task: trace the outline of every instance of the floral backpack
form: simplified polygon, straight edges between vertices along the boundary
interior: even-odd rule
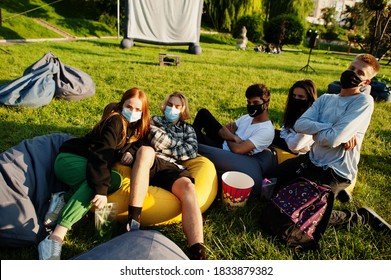
[[[284,187],[278,190],[277,192],[266,205],[262,211],[260,224],[261,228],[270,234],[277,237],[283,242],[292,247],[303,250],[312,249],[316,249],[320,238],[325,231],[330,217],[334,199],[334,195],[328,186],[321,186],[305,178],[301,177],[296,179]]]

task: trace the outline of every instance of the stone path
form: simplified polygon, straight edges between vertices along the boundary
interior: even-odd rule
[[[41,19],[34,19],[35,22],[48,29],[51,30],[56,33],[60,35],[65,38],[72,39],[76,39],[76,36],[73,35],[65,31],[58,28],[59,27],[54,26],[47,22]]]

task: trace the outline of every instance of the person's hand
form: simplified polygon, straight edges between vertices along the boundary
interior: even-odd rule
[[[357,140],[355,134],[349,141],[343,144],[346,151],[350,151],[354,149],[353,148],[357,145]]]
[[[235,122],[231,122],[226,125],[226,126],[229,131],[233,134],[235,134],[235,133],[237,129],[236,123]]]
[[[100,195],[96,194],[92,200],[91,201],[91,202],[93,205],[94,206],[98,209],[102,209],[107,203],[107,196],[104,195]]]
[[[125,152],[122,157],[120,161],[122,163],[120,164],[126,165],[130,165],[133,161],[133,157],[131,153],[129,152]]]

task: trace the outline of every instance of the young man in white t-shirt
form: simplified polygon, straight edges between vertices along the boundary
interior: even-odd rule
[[[218,122],[216,118],[206,109],[199,110],[195,118],[193,125],[196,132],[199,145],[198,152],[207,157],[214,163],[217,170],[220,174],[226,171],[240,171],[245,173],[254,179],[255,183],[253,191],[255,193],[260,191],[264,173],[271,173],[276,164],[276,160],[273,154],[268,148],[272,142],[274,137],[274,126],[269,118],[268,109],[270,101],[270,91],[264,84],[253,84],[247,88],[245,95],[247,100],[247,113],[235,121],[231,122],[224,126]]]

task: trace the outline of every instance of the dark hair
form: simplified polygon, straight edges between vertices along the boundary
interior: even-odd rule
[[[135,88],[131,88],[124,93],[122,97],[120,102],[116,103],[111,103],[106,106],[104,110],[103,115],[100,121],[93,129],[101,129],[106,121],[110,118],[115,115],[122,115],[122,111],[124,102],[129,99],[136,97],[142,101],[142,115],[141,119],[136,122],[136,128],[134,136],[128,141],[131,142],[136,141],[146,136],[149,131],[150,127],[150,117],[149,104],[148,99],[146,95],[141,89]],[[126,144],[126,135],[128,123],[126,119],[122,117],[123,123],[123,132],[122,139],[120,145]]]
[[[246,98],[260,97],[264,102],[269,102],[270,100],[270,92],[268,88],[263,84],[254,84],[250,86],[247,89],[245,94]]]
[[[293,85],[289,90],[288,96],[285,108],[284,118],[283,123],[285,128],[293,128],[296,121],[313,103],[318,97],[316,85],[312,80],[308,79],[304,79],[296,82]],[[295,88],[300,88],[304,89],[307,95],[307,102],[305,107],[298,107],[293,104],[293,93]]]

